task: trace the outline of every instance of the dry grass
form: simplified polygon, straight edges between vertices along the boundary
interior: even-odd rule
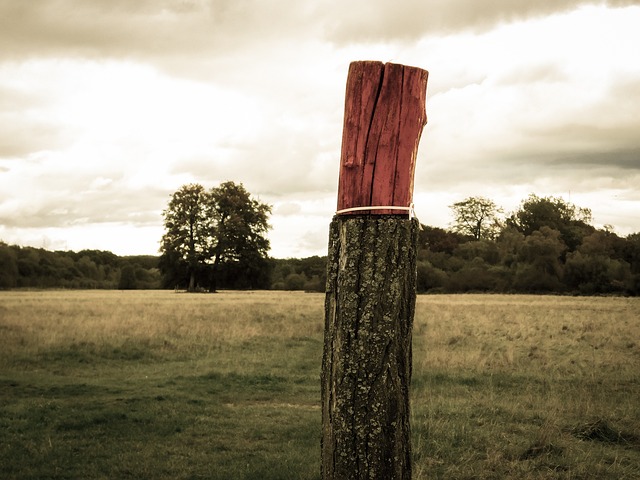
[[[477,372],[511,372],[521,370],[546,376],[583,376],[591,372],[615,371],[617,376],[622,370],[629,374],[636,374],[640,352],[640,301],[636,298],[618,298],[482,295],[442,296],[419,296],[414,333],[415,344],[426,347],[413,363],[428,369],[445,367]]]
[[[319,375],[323,328],[323,295],[279,292],[225,292],[215,295],[156,292],[82,291],[0,292],[0,476],[7,478],[77,477],[90,478],[319,478]],[[634,298],[589,298],[487,295],[419,296],[414,327],[414,365],[412,382],[414,478],[623,479],[640,478],[640,300]]]
[[[635,298],[582,298],[533,296],[465,295],[419,297],[414,335],[414,369],[413,408],[414,445],[418,478],[640,478],[640,413],[637,400],[640,396],[640,346],[636,342],[640,335],[640,301]],[[584,434],[596,430],[591,436]]]
[[[318,378],[322,341],[322,295],[251,293],[223,293],[216,295],[192,295],[170,292],[66,291],[22,292],[0,292],[0,479],[99,478],[317,479],[318,472],[319,391]]]
[[[166,291],[141,292],[129,291],[18,291],[1,293],[0,328],[3,334],[0,343],[0,358],[32,357],[57,348],[65,348],[71,345],[117,346],[125,344],[140,344],[159,350],[199,353],[205,352],[225,344],[236,344],[256,338],[276,338],[280,340],[322,334],[322,323],[309,321],[323,315],[321,294],[253,292],[224,292],[216,295],[175,293]]]

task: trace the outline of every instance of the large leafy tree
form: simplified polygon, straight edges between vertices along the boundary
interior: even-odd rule
[[[210,290],[215,291],[221,271],[244,272],[245,275],[253,275],[257,265],[264,265],[269,248],[269,241],[266,236],[269,227],[268,218],[272,207],[252,198],[243,185],[232,182],[226,182],[208,191],[198,184],[185,185],[173,194],[164,215],[165,233],[162,238],[161,247],[162,256],[160,264],[167,283],[179,284],[185,276],[188,280],[188,291],[194,291],[199,283],[208,283]]]
[[[590,224],[592,219],[591,212],[588,208],[580,208],[558,197],[539,197],[532,193],[528,198],[523,201],[519,209],[507,219],[507,224],[514,227],[526,236],[530,235],[545,226],[560,232],[562,241],[566,244],[570,251],[574,251],[581,243],[583,238],[595,230]]]
[[[502,227],[500,216],[501,210],[492,200],[482,197],[470,197],[460,202],[455,203],[450,206],[454,214],[453,231],[471,237],[475,240],[488,239],[495,239],[499,233]]]
[[[196,184],[189,184],[183,186],[172,195],[167,207],[163,212],[165,232],[161,241],[161,248],[162,256],[161,265],[164,271],[186,269],[189,281],[188,286],[188,291],[194,291],[196,286],[196,277],[200,269],[210,257],[212,245],[212,232],[214,223],[209,212],[209,196],[202,185]]]
[[[252,198],[243,185],[232,182],[226,182],[210,191],[209,206],[213,222],[212,235],[212,248],[209,253],[212,264],[211,289],[216,290],[221,264],[232,263],[244,270],[251,270],[251,266],[261,264],[267,256],[270,244],[266,235],[270,227],[268,220],[271,210],[271,206]]]

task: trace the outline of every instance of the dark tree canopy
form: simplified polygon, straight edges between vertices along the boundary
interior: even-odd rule
[[[421,248],[428,248],[434,252],[445,252],[451,254],[459,244],[465,242],[465,237],[454,232],[450,232],[442,228],[425,225],[422,225],[419,233],[419,244]]]
[[[123,290],[133,290],[137,288],[136,282],[135,267],[129,264],[122,267],[119,281],[118,285],[118,289]]]
[[[165,232],[162,238],[161,252],[172,260],[184,263],[187,267],[189,278],[189,290],[194,291],[196,275],[201,265],[210,258],[213,240],[212,235],[213,224],[209,210],[209,203],[208,194],[200,184],[189,184],[183,186],[172,195],[166,210],[163,211]],[[165,267],[169,267],[164,260],[161,264]]]
[[[0,290],[14,288],[17,284],[17,279],[19,274],[17,258],[14,251],[6,244],[0,241]]]
[[[83,250],[78,252],[68,251],[50,251],[40,248],[8,245],[0,240],[0,289],[19,288],[57,288],[110,289],[118,288],[125,269],[133,269],[135,283],[129,283],[127,288],[146,289],[160,288],[160,276],[158,268],[158,257],[150,256],[135,256],[119,257],[109,251]]]
[[[208,191],[200,184],[185,185],[173,194],[167,208],[163,213],[165,220],[165,233],[162,238],[160,267],[167,283],[181,284],[186,277],[189,292],[207,286],[212,292],[216,289],[221,276],[228,278],[233,277],[232,284],[254,287],[259,278],[265,278],[264,270],[269,268],[267,257],[270,245],[266,235],[270,227],[268,217],[271,212],[270,206],[252,198],[243,185],[232,182],[226,182]],[[245,275],[257,281],[238,281],[237,277]]]
[[[545,226],[560,232],[562,241],[566,244],[570,251],[574,251],[581,243],[583,238],[595,229],[589,225],[592,220],[591,211],[587,208],[580,208],[558,197],[540,197],[532,194],[523,201],[519,209],[507,219],[507,224],[514,227],[526,236],[530,235]]]

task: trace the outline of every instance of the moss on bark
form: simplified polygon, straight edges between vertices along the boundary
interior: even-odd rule
[[[409,389],[411,377],[411,334],[415,308],[416,276],[416,256],[419,222],[400,216],[336,216],[331,223],[325,307],[325,334],[322,373],[322,479],[411,479],[409,407]]]

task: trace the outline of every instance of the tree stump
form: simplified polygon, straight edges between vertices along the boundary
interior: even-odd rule
[[[425,106],[427,72],[416,68],[377,62],[355,62],[350,65],[347,86],[337,213],[330,225],[327,282],[325,304],[325,330],[322,372],[322,476],[324,480],[366,479],[395,480],[411,478],[411,466],[409,390],[411,375],[411,336],[416,294],[416,258],[419,224],[411,214],[415,162],[420,135],[426,121]]]

